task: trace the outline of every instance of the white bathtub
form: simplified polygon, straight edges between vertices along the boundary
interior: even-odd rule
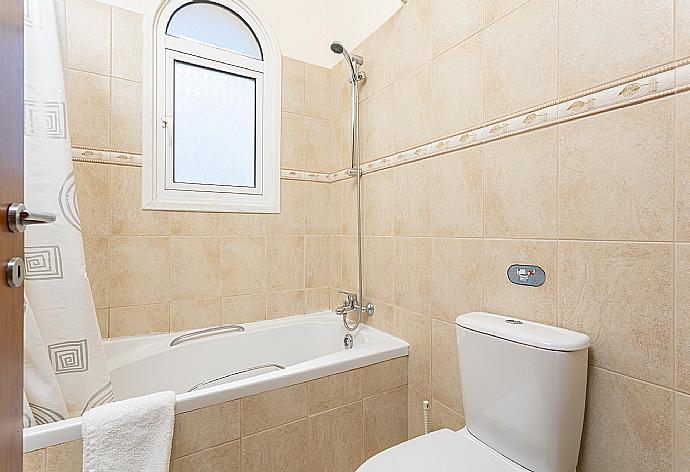
[[[114,339],[104,343],[108,363],[111,373],[115,398],[119,400],[164,390],[174,390],[177,394],[176,413],[182,413],[211,405],[404,356],[408,355],[409,345],[399,339],[363,324],[353,335],[353,349],[344,349],[344,338],[349,332],[343,327],[341,318],[330,311],[316,314],[243,324],[245,331],[225,333],[190,340],[171,348],[169,343],[181,333],[177,333]],[[24,429],[24,453],[30,451],[81,438],[81,417]],[[219,381],[188,391],[198,384],[247,370]],[[254,367],[273,364],[285,368],[273,367],[249,370]]]

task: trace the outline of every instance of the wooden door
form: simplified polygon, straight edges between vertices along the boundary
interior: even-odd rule
[[[11,202],[23,202],[23,2],[19,0],[0,0],[0,472],[20,472],[22,468],[22,408],[23,372],[23,288],[10,288],[6,279],[7,261],[13,257],[23,257],[23,234],[9,232],[7,221],[7,208]]]

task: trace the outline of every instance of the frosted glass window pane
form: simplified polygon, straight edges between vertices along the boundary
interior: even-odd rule
[[[255,187],[256,91],[256,81],[252,78],[240,76],[175,60],[174,69],[174,153],[173,173],[175,182],[182,183]]]
[[[211,3],[191,3],[182,7],[175,12],[169,22],[166,33],[173,36],[236,52],[262,61],[262,52],[256,37],[251,29],[238,15],[224,7]]]

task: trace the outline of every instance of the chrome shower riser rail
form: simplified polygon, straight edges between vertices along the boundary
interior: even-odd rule
[[[190,388],[187,392],[191,392],[199,388],[230,377],[250,372],[256,370],[267,368],[275,368],[279,370],[284,370],[285,366],[278,364],[265,364],[261,365],[255,366],[249,368],[234,372],[199,383]]]
[[[245,328],[240,325],[231,324],[203,329],[189,333],[184,334],[175,338],[171,341],[169,346],[172,347],[178,345],[187,341],[203,337],[206,337],[229,332],[243,332]]]

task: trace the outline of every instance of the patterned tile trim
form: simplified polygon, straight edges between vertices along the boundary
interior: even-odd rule
[[[142,167],[142,159],[140,154],[95,148],[89,148],[81,146],[73,146],[71,152],[72,160],[80,162],[102,163],[106,164],[139,167]],[[287,169],[281,169],[281,179],[290,180],[309,181],[325,183],[329,183],[331,174]]]
[[[363,164],[361,173],[365,174],[471,147],[580,118],[660,98],[690,89],[690,58],[614,82],[597,87],[556,101],[552,101],[479,126],[467,129],[457,134]],[[346,170],[331,174],[331,182],[348,178]]]

